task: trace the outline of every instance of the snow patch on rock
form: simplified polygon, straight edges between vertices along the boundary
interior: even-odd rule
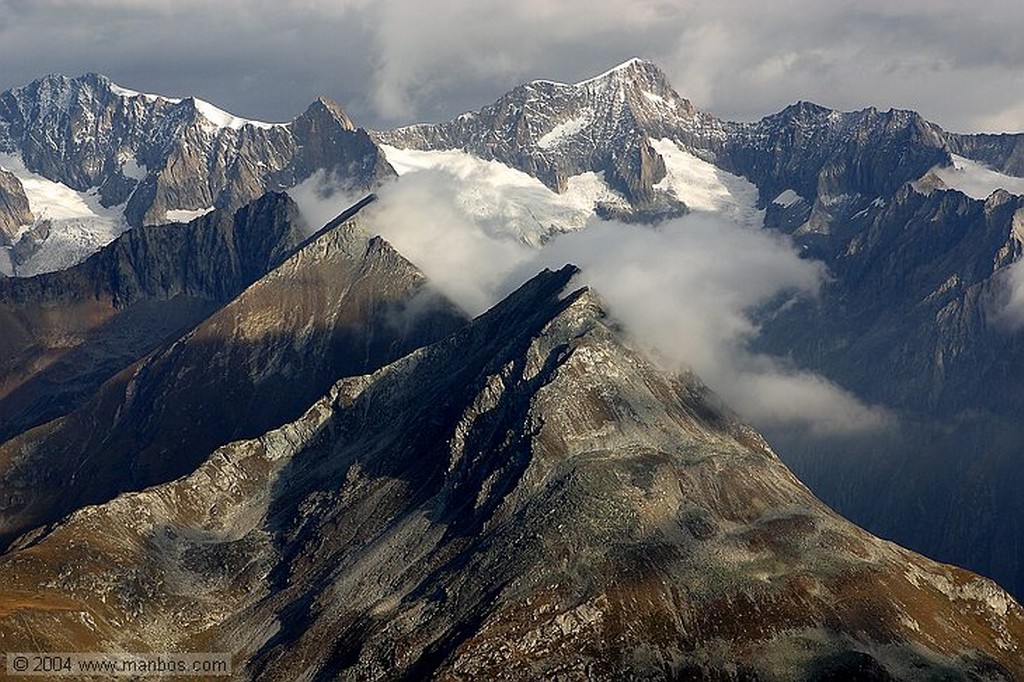
[[[143,164],[139,164],[137,160],[134,156],[125,156],[122,161],[121,173],[126,177],[138,181],[144,180],[148,173],[147,167]]]
[[[287,125],[283,123],[274,123],[242,118],[229,113],[201,99],[193,98],[197,110],[218,129],[228,128],[238,130],[246,126],[252,126],[258,128],[267,129]]]
[[[239,117],[225,111],[206,101],[196,98],[191,98],[200,114],[217,129],[226,128],[237,130],[248,125],[259,128],[271,128],[288,124],[285,123],[273,123]],[[182,98],[168,97],[156,94],[138,92],[112,83],[110,88],[113,93],[124,98],[129,98],[141,97],[151,102],[164,101],[173,104],[179,104],[186,100]]]
[[[550,131],[537,140],[537,146],[542,149],[547,149],[557,146],[566,139],[571,137],[586,128],[590,121],[587,117],[581,116],[558,124]]]
[[[692,211],[717,214],[736,223],[753,228],[762,228],[764,219],[764,211],[757,208],[758,189],[744,178],[727,172],[683,149],[670,139],[652,140],[651,143],[657,153],[663,157],[666,167],[666,177],[653,187],[667,191],[681,201]]]
[[[804,198],[792,189],[786,189],[773,199],[773,203],[787,208],[801,201],[805,201]]]
[[[179,98],[166,97],[161,95],[149,93],[144,93],[130,89],[111,83],[110,88],[113,93],[121,97],[131,99],[129,98],[141,97],[151,102],[162,100],[174,104],[179,104],[182,100]]]
[[[602,204],[628,208],[625,198],[608,186],[600,173],[586,172],[569,178],[564,192],[556,193],[532,176],[495,161],[484,161],[466,152],[457,150],[427,151],[403,149],[382,145],[387,160],[400,176],[429,172],[446,174],[455,180],[456,203],[468,216],[494,236],[508,236],[537,247],[553,234],[582,229],[594,215],[595,205]]]
[[[180,209],[168,210],[166,213],[166,218],[168,222],[185,223],[189,222],[197,218],[207,214],[214,210],[214,207],[210,207],[195,209]]]
[[[0,154],[0,167],[14,174],[22,184],[31,210],[36,218],[35,223],[23,227],[15,237],[15,243],[22,239],[32,239],[38,242],[32,254],[13,269],[13,275],[28,276],[64,269],[80,262],[113,240],[128,228],[120,207],[102,207],[97,189],[81,192],[32,172],[26,168],[19,154]]]

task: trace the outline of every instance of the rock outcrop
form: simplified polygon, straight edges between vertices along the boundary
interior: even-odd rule
[[[328,173],[336,184],[354,191],[368,191],[394,173],[366,132],[355,127],[337,104],[321,98],[293,122],[276,124],[240,119],[196,98],[173,99],[125,90],[98,73],[74,78],[54,74],[0,95],[0,153],[12,155],[30,172],[79,192],[94,191],[103,207],[119,210],[126,227],[172,222],[177,214],[200,213],[215,207],[231,212],[267,193],[290,188],[317,172]],[[26,261],[31,254],[19,253],[18,257]]]
[[[210,450],[233,439],[255,436],[298,416],[339,377],[368,372],[464,324],[464,316],[429,288],[422,274],[378,238],[368,237],[353,219],[318,234],[192,330],[113,376],[75,411],[22,434],[0,445],[0,478],[9,489],[21,491],[21,504],[0,509],[0,536],[6,541],[31,528],[51,522],[82,505],[105,501],[123,490],[139,489],[189,473]]]
[[[35,221],[22,185],[18,179],[11,173],[0,169],[0,246],[11,244],[21,226],[30,224]]]
[[[861,679],[1012,679],[1023,675],[1024,618],[1020,606],[991,582],[884,543],[833,514],[796,481],[756,432],[737,421],[695,377],[665,374],[630,347],[590,290],[566,290],[575,268],[541,274],[464,330],[367,375],[340,380],[298,420],[257,438],[222,446],[184,478],[82,510],[0,559],[0,608],[19,617],[0,620],[0,634],[11,649],[98,650],[113,647],[230,651],[240,679],[729,679],[774,680]]]
[[[296,206],[286,194],[269,194],[236,211],[219,210],[186,224],[171,224],[130,230],[79,266],[35,277],[0,280],[0,365],[0,442],[70,411],[86,400],[102,382],[201,321],[275,266],[306,237]]]

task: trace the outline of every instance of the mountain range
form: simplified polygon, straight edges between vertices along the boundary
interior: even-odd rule
[[[0,96],[0,224],[9,277],[0,278],[0,576],[0,638],[7,650],[91,651],[130,650],[230,651],[239,675],[251,679],[1015,679],[1023,677],[1024,611],[991,580],[905,550],[866,531],[994,578],[1013,594],[1024,594],[1018,481],[1024,480],[1013,371],[1021,345],[1013,320],[1013,271],[1021,251],[1020,136],[952,135],[909,111],[841,113],[803,102],[752,124],[721,121],[683,99],[654,64],[636,58],[581,84],[533,81],[454,121],[372,132],[356,128],[339,106],[321,98],[287,125],[242,120],[201,101],[137,94],[98,76],[50,76]],[[369,198],[322,226],[309,221],[285,190],[312,188],[323,200],[390,186],[430,169],[462,178],[453,192],[492,234],[534,247],[603,219],[664,227],[680,216],[705,213],[757,230],[772,230],[829,273],[816,297],[774,302],[757,311],[756,349],[821,374],[893,416],[895,429],[822,441],[778,427],[766,431],[782,457],[692,372],[671,370],[653,358],[571,265],[542,272],[472,319],[378,233],[387,231]]]
[[[932,555],[994,575],[1018,595],[1024,593],[1022,507],[1016,483],[1024,479],[1023,433],[1018,426],[1021,394],[1012,368],[1024,359],[1019,333],[1004,318],[1012,290],[1012,271],[1024,245],[1020,153],[1023,136],[950,134],[911,111],[865,109],[845,114],[803,101],[754,123],[724,122],[698,110],[674,91],[662,72],[651,62],[632,60],[598,77],[575,85],[539,81],[521,86],[491,105],[447,123],[420,125],[375,134],[389,155],[427,154],[418,164],[444,168],[446,149],[504,162],[559,190],[562,176],[598,172],[629,202],[624,209],[596,212],[626,219],[657,220],[681,211],[716,214],[789,235],[804,257],[822,262],[829,273],[816,297],[761,311],[754,348],[815,371],[897,416],[898,429],[866,440],[810,441],[783,428],[767,428],[790,465],[828,502],[868,528]],[[632,171],[619,171],[623,159],[633,159]],[[541,236],[566,228],[547,224]]]
[[[124,89],[97,73],[75,78],[53,75],[0,95],[0,155],[4,155],[4,173],[0,178],[0,246],[8,246],[6,272],[28,275],[66,267],[104,245],[124,229],[194,217],[217,207],[234,210],[269,191],[287,189],[318,172],[342,179],[355,190],[366,189],[393,172],[364,131],[357,128],[336,103],[320,98],[288,124],[271,124],[237,118],[198,98],[167,98]],[[33,213],[32,202],[42,207]]]

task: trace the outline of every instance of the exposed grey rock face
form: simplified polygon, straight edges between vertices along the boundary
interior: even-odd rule
[[[1022,608],[992,583],[884,543],[832,514],[795,480],[756,432],[736,421],[694,377],[666,375],[628,346],[592,292],[565,292],[574,268],[541,274],[464,330],[365,376],[342,379],[296,421],[256,438],[222,446],[187,477],[80,510],[33,544],[0,558],[0,608],[19,617],[0,620],[5,646],[69,650],[150,645],[232,653],[242,679],[930,679],[1012,679],[1021,675]],[[66,559],[64,570],[51,560],[56,547]]]
[[[23,491],[19,504],[0,509],[0,536],[5,542],[33,527],[48,523],[81,506],[107,500],[123,490],[134,490],[189,474],[213,448],[233,439],[255,436],[298,416],[339,377],[368,372],[463,325],[465,317],[431,290],[422,274],[379,238],[371,238],[352,220],[318,235],[188,333],[111,378],[79,409],[0,445],[0,477],[9,489]],[[166,286],[153,269],[154,279],[116,280],[114,298],[147,285]],[[294,212],[292,202],[279,195],[271,198]],[[160,240],[156,238],[139,246],[143,251]]]
[[[1019,197],[998,193],[981,202],[954,191],[927,192],[925,177],[936,165],[950,165],[952,153],[976,159],[1006,173],[1023,175],[1021,135],[959,135],[945,132],[913,112],[899,110],[840,112],[803,101],[754,123],[729,123],[701,113],[677,94],[654,64],[636,60],[576,86],[539,81],[520,86],[488,107],[442,124],[413,126],[376,134],[388,144],[421,149],[463,149],[483,158],[496,159],[538,177],[556,191],[564,187],[566,177],[589,170],[604,171],[607,180],[617,177],[610,159],[640,158],[647,140],[669,138],[697,156],[756,184],[767,227],[790,234],[805,256],[823,260],[830,274],[819,300],[764,314],[757,350],[792,359],[893,412],[899,419],[902,435],[836,445],[840,454],[828,459],[820,448],[804,449],[798,438],[778,430],[771,433],[802,477],[830,503],[872,529],[930,554],[995,576],[1016,594],[1024,594],[1024,529],[1005,520],[1024,513],[1015,483],[1024,477],[1024,428],[1017,426],[1024,399],[1012,368],[1023,362],[1019,332],[1010,332],[996,320],[1006,267],[1020,257],[1024,220]],[[660,160],[650,156],[619,174],[629,179],[616,186],[633,202],[628,211],[598,210],[600,216],[644,221],[667,214],[645,206]],[[793,201],[773,201],[789,189]]]
[[[338,104],[321,97],[311,104],[304,113],[292,122],[291,129],[298,144],[295,157],[292,183],[296,183],[319,171],[323,171],[329,175],[339,184],[347,183],[354,188],[372,187],[382,179],[393,176],[394,172],[366,131],[355,126]]]
[[[175,100],[123,90],[102,75],[88,74],[75,79],[53,74],[26,86],[0,94],[0,153],[19,154],[28,170],[79,191],[96,190],[104,207],[121,206],[129,227],[167,222],[167,211],[194,211],[214,207],[232,211],[268,192],[290,188],[319,170],[330,174],[338,184],[366,191],[394,173],[366,132],[356,128],[338,105],[321,98],[299,117],[286,125],[244,121],[193,98]]]
[[[806,231],[827,235],[842,229],[845,222],[880,198],[889,198],[905,184],[921,178],[932,167],[951,163],[943,131],[914,112],[897,110],[879,112],[872,108],[854,112],[843,113],[802,101],[753,124],[730,125],[730,134],[717,160],[720,165],[745,176],[758,186],[762,205],[768,206],[784,190],[791,189],[811,203],[798,208],[808,212],[801,223]],[[779,226],[768,220],[768,227]]]
[[[15,236],[19,227],[33,222],[34,218],[20,181],[12,174],[0,168],[0,245],[10,244]]]
[[[665,176],[664,160],[652,149],[648,138],[674,137],[706,147],[723,139],[722,123],[700,112],[673,90],[662,72],[653,63],[636,59],[593,79],[572,85],[539,80],[520,86],[479,112],[464,114],[450,122],[434,125],[422,124],[374,134],[377,139],[391,145],[421,149],[464,149],[483,159],[494,159],[535,176],[556,192],[564,190],[568,177],[590,171],[602,173],[610,186],[624,194],[639,210],[661,207],[670,200],[652,187]]]
[[[945,139],[952,152],[984,163],[1002,172],[1015,176],[1024,177],[1024,134],[974,134],[970,135],[947,133]]]
[[[85,262],[70,269],[35,277],[0,280],[0,410],[5,417],[0,424],[0,441],[71,411],[89,397],[102,382],[199,322],[274,267],[305,238],[296,206],[285,194],[269,194],[236,211],[219,210],[190,223],[141,228],[127,232]]]
[[[1021,256],[1024,198],[999,191],[982,202],[951,190],[922,194],[906,184],[884,206],[876,207],[848,225],[849,238],[841,252],[828,261],[834,278],[823,286],[824,308],[808,306],[790,313],[801,318],[770,325],[765,342],[777,347],[787,346],[793,353],[817,366],[830,366],[833,376],[873,402],[940,415],[951,415],[970,404],[987,404],[1003,413],[1023,408],[1024,394],[1007,384],[992,364],[998,355],[1008,360],[1020,352],[1020,338],[992,325],[997,293],[994,275]],[[867,358],[886,369],[887,381],[864,371]],[[814,326],[797,330],[793,324]]]

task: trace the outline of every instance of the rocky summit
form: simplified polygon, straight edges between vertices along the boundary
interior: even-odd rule
[[[364,130],[358,129],[338,105],[321,97],[291,122],[275,124],[238,118],[194,97],[171,98],[128,90],[95,73],[73,78],[53,74],[0,95],[0,166],[8,169],[0,175],[0,246],[12,246],[0,272],[28,275],[68,267],[90,255],[126,228],[181,220],[218,208],[232,212],[269,191],[288,189],[319,172],[353,191],[368,190],[394,173]],[[75,206],[74,210],[55,211],[51,205],[38,217],[29,213],[23,183],[55,188]]]
[[[1020,652],[1024,626],[1021,607],[990,581],[928,560],[873,537],[829,511],[795,479],[757,433],[737,420],[694,376],[665,374],[629,345],[592,291],[571,288],[574,268],[543,272],[466,328],[368,374],[340,379],[297,420],[254,438],[216,447],[186,476],[77,511],[0,559],[0,611],[19,614],[0,623],[0,639],[7,649],[93,650],[150,647],[232,651],[238,676],[248,679],[1013,679],[1024,674]]]
[[[718,120],[681,97],[654,63],[637,58],[575,85],[536,80],[452,121],[368,133],[323,97],[288,124],[244,120],[194,98],[169,98],[126,90],[97,75],[46,78],[0,95],[0,272],[0,328],[0,650],[228,652],[238,680],[1024,680],[1024,611],[1012,595],[1021,591],[1020,394],[1013,371],[1024,348],[1006,310],[1023,244],[1019,136],[952,135],[910,111],[837,111],[802,101],[752,124]],[[829,273],[815,299],[770,302],[751,314],[751,349],[816,372],[891,415],[899,431],[827,441],[769,431],[783,458],[692,372],[665,368],[606,308],[599,291],[578,285],[574,265],[541,272],[473,320],[380,235],[400,213],[363,211],[372,194],[325,225],[309,225],[285,188],[369,190],[394,174],[442,169],[430,182],[459,182],[477,218],[499,237],[504,216],[525,222],[503,234],[539,248],[555,234],[608,218],[678,228],[677,218],[695,212],[777,234]],[[992,576],[1005,586],[878,538],[873,532]],[[416,221],[430,206],[408,206],[401,219]],[[867,527],[846,520],[814,494]]]
[[[685,207],[654,187],[666,174],[664,159],[652,148],[650,138],[661,138],[669,130],[703,140],[719,139],[723,133],[720,122],[699,112],[673,90],[662,72],[652,63],[637,59],[576,85],[537,80],[518,87],[489,106],[442,124],[422,124],[375,133],[376,139],[395,146],[429,150],[461,148],[481,158],[496,160],[532,175],[556,191],[563,191],[569,178],[589,171],[600,172],[611,187],[622,193],[637,210],[660,209],[659,215],[666,216],[681,212]]]
[[[1024,515],[1018,482],[1024,479],[1024,430],[1020,425],[1021,392],[1014,368],[1024,362],[1020,325],[1007,324],[1006,305],[1015,295],[1015,266],[1024,250],[1022,160],[1024,134],[952,134],[911,111],[866,109],[844,112],[802,101],[755,122],[728,122],[701,111],[673,89],[666,75],[650,61],[635,59],[576,85],[532,80],[488,105],[444,123],[416,125],[373,133],[389,150],[416,151],[415,163],[444,169],[442,153],[463,153],[518,169],[588,208],[588,214],[637,222],[658,222],[690,211],[786,234],[804,258],[819,261],[829,272],[818,297],[757,311],[755,349],[817,373],[895,417],[899,432],[862,439],[807,440],[804,433],[766,424],[767,434],[799,476],[831,505],[873,531],[931,555],[992,575],[1019,597],[1024,590],[1024,526],[1006,521]],[[535,245],[581,225],[529,205],[522,225],[507,230],[510,236]],[[573,185],[587,173],[595,173],[621,200],[597,199]],[[466,193],[467,210],[477,211],[472,194]]]

